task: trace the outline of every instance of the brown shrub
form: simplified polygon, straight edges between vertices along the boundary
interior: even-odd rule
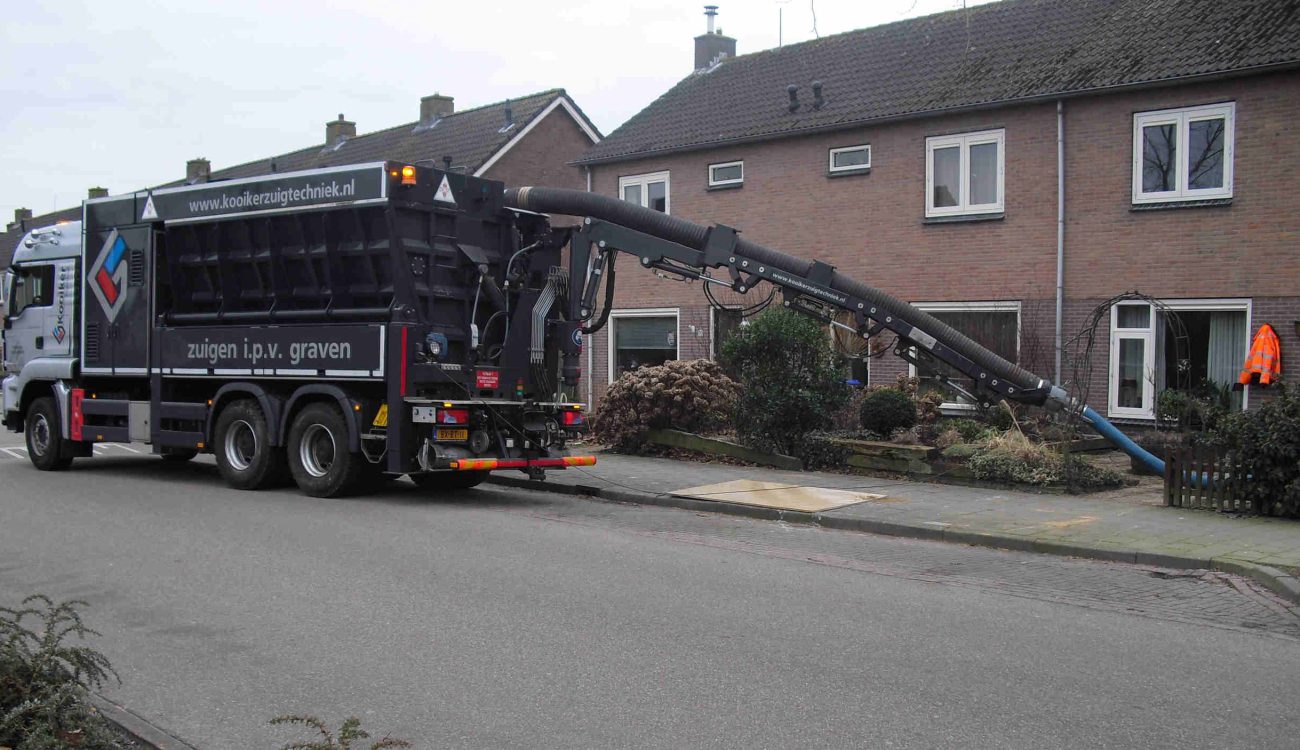
[[[651,429],[668,428],[704,434],[728,427],[728,417],[739,395],[739,386],[727,376],[716,362],[709,360],[676,360],[658,366],[637,368],[620,376],[609,388],[593,424],[593,437],[620,452],[636,452],[644,445],[646,433]]]

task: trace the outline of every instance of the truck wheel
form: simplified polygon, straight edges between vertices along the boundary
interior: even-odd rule
[[[449,491],[473,488],[486,480],[490,472],[486,471],[467,470],[463,471],[453,471],[422,473],[409,475],[416,486],[422,489],[437,491]]]
[[[334,405],[322,403],[307,405],[295,419],[289,433],[288,450],[290,471],[296,483],[304,493],[314,497],[340,497],[355,490],[365,470],[366,460],[360,453],[353,453],[348,450],[348,430],[343,416]]]
[[[50,397],[42,397],[33,401],[28,410],[25,421],[26,446],[30,460],[37,469],[44,471],[54,471],[66,469],[73,463],[73,449],[70,441],[64,439],[55,401]]]
[[[282,483],[285,473],[284,451],[270,445],[268,425],[260,407],[252,400],[238,400],[223,408],[217,419],[214,431],[214,453],[220,473],[230,487],[243,490],[256,490],[268,488]]]

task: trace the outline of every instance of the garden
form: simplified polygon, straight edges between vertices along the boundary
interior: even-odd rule
[[[782,308],[774,308],[751,318],[725,341],[717,360],[674,361],[624,372],[610,387],[593,424],[593,438],[615,452],[713,460],[738,460],[809,470],[906,474],[934,480],[1079,492],[1102,490],[1137,483],[1137,475],[1074,414],[1001,403],[972,407],[955,416],[943,413],[944,394],[913,377],[899,376],[896,382],[864,388],[849,384],[848,362],[833,346],[822,323]],[[1267,404],[1250,412],[1234,411],[1222,388],[1191,392],[1168,390],[1159,395],[1157,428],[1140,434],[1138,440],[1158,456],[1185,446],[1204,446],[1237,457],[1250,473],[1252,493],[1269,497],[1275,514],[1294,515],[1300,507],[1300,398],[1283,385]]]

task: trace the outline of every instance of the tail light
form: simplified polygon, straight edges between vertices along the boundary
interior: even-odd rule
[[[440,425],[469,425],[469,409],[442,408],[437,411],[436,419],[436,423]]]
[[[73,441],[79,441],[83,440],[83,435],[84,415],[83,411],[84,389],[72,389],[70,393],[69,402],[69,439]]]
[[[564,411],[562,417],[562,421],[565,426],[575,426],[584,424],[583,416],[580,411]]]

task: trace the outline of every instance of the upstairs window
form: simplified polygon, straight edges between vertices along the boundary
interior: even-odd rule
[[[936,217],[977,214],[999,213],[1004,210],[1003,188],[1004,180],[1004,130],[999,129],[957,135],[926,138],[926,217]]]
[[[708,168],[709,172],[709,187],[716,187],[737,186],[743,184],[744,176],[743,171],[744,165],[743,160],[723,163],[710,164]]]
[[[654,173],[619,177],[619,188],[620,196],[623,200],[664,213],[670,213],[669,185],[670,183],[668,170]]]
[[[1138,113],[1134,117],[1133,204],[1208,199],[1232,198],[1233,143],[1235,104],[1226,104]]]
[[[870,170],[871,165],[871,147],[868,143],[861,145],[829,149],[828,171],[833,174],[864,171]]]

